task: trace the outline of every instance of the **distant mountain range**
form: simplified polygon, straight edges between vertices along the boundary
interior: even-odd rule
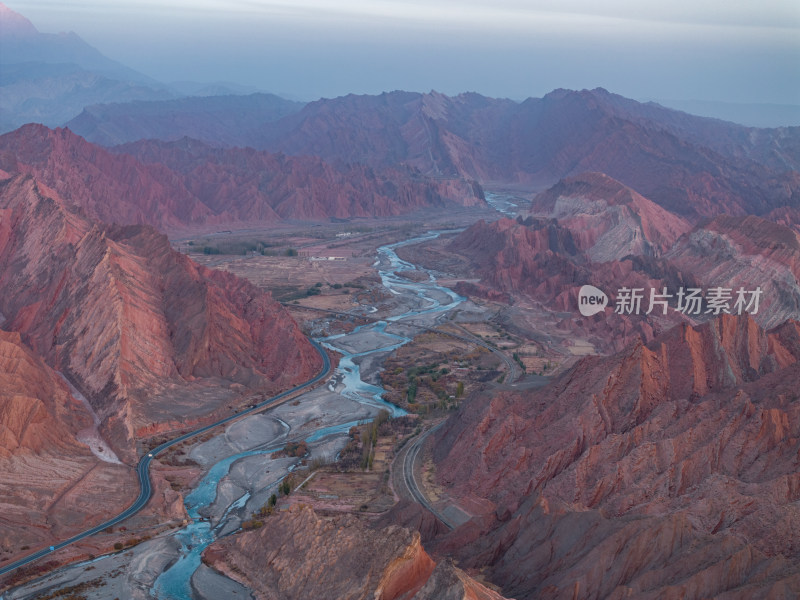
[[[800,163],[800,129],[756,130],[638,103],[599,89],[591,91],[557,90],[541,99],[529,99],[520,104],[466,93],[453,98],[437,94],[394,93],[377,96],[354,96],[314,102],[271,126],[263,133],[263,147],[293,154],[314,154],[330,160],[362,162],[375,166],[400,163],[409,164],[430,175],[460,175],[473,178],[486,185],[515,185],[530,189],[546,187],[562,178],[588,171],[602,171],[670,210],[689,217],[711,216],[720,212],[762,214],[789,201],[800,183],[796,172]]]
[[[226,95],[183,98],[158,102],[138,101],[89,106],[67,124],[70,129],[94,143],[109,146],[149,139],[167,141],[174,141],[186,137],[199,140],[215,146],[261,147],[259,131],[268,125],[303,108],[304,104],[287,100],[271,94],[255,93],[247,95]]]
[[[0,33],[3,39],[2,44],[3,51],[0,55],[0,62],[3,66],[23,63],[34,64],[38,63],[55,64],[72,64],[85,70],[123,81],[132,81],[149,85],[160,85],[158,82],[105,56],[95,48],[88,44],[74,32],[53,34],[41,32],[27,19],[0,2]]]
[[[176,95],[164,85],[140,73],[106,57],[74,33],[47,34],[39,32],[29,20],[0,3],[0,132],[5,132],[30,122],[37,122],[52,126],[60,125],[77,115],[88,105],[106,102],[125,102],[133,100],[162,100]]]
[[[603,172],[666,209],[691,220],[722,214],[757,214],[781,219],[776,211],[795,210],[800,181],[800,128],[754,129],[637,102],[598,89],[579,91],[557,90],[540,99],[529,99],[521,103],[468,94],[451,97],[436,93],[391,92],[375,96],[351,96],[309,103],[300,109],[283,101],[253,97],[224,99],[211,99],[90,107],[68,126],[91,141],[106,144],[154,136],[169,140],[193,132],[212,145],[243,145],[293,155],[316,155],[333,164],[364,164],[374,168],[409,166],[428,176],[476,180],[485,186],[513,186],[522,190],[541,190],[563,178],[589,171]],[[238,106],[250,116],[248,128],[234,115]],[[227,120],[213,117],[225,111],[224,105],[229,106]],[[290,112],[281,118],[275,118],[282,111]]]
[[[226,130],[220,137],[228,137],[230,145],[247,145],[229,132],[232,122],[224,117],[218,108],[226,101],[213,99],[204,105],[203,98],[255,94],[256,89],[231,83],[204,84],[191,82],[162,83],[108,58],[73,32],[53,34],[40,32],[28,19],[0,3],[0,133],[10,131],[24,124],[34,122],[53,127],[62,125],[81,114],[86,107],[109,104],[178,99],[187,96],[196,96],[193,103],[167,105],[156,110],[166,112],[166,121],[177,113],[186,112],[189,116],[204,110],[206,127],[218,117],[222,120],[216,130]],[[229,99],[228,113],[238,115],[238,122],[252,118],[254,107],[263,109],[262,119],[272,111],[276,118],[300,108],[303,104],[267,95],[250,100],[248,105],[237,104],[236,98]],[[190,134],[203,139],[202,130],[187,130],[173,135],[169,129],[157,129],[165,124],[163,119],[152,124],[158,133],[141,137],[157,137],[166,135],[172,140]],[[136,110],[150,111],[155,110],[135,104],[129,107],[128,123],[136,121]],[[141,138],[115,138],[112,133],[101,143],[116,144]],[[83,128],[90,127],[92,109],[84,119]],[[187,119],[177,114],[178,121]],[[271,102],[272,108],[264,105]]]
[[[40,125],[28,125],[0,137],[0,170],[9,175],[28,174],[55,190],[65,201],[91,218],[107,223],[130,224],[147,224],[169,231],[204,225],[247,223],[275,223],[285,219],[308,220],[326,220],[330,218],[392,216],[432,207],[485,205],[480,185],[459,178],[443,179],[427,178],[410,168],[372,168],[364,165],[334,166],[316,157],[292,157],[244,148],[219,149],[187,138],[174,142],[146,141],[116,148],[113,152],[88,142],[67,129],[52,130]]]
[[[317,156],[343,173],[357,164],[377,170],[397,169],[428,177],[533,191],[545,189],[563,178],[590,172],[603,172],[665,209],[694,223],[705,216],[754,214],[789,225],[800,220],[797,201],[800,185],[800,127],[756,129],[630,100],[601,89],[577,91],[556,90],[542,98],[530,98],[522,102],[489,98],[471,92],[452,97],[437,93],[393,92],[372,96],[348,96],[303,104],[268,94],[180,97],[181,93],[106,58],[74,34],[42,34],[25,18],[0,4],[3,79],[0,89],[0,131],[33,120],[50,126],[64,124],[89,141],[109,147],[149,139],[173,142],[188,137],[216,147],[248,147],[292,156]],[[353,214],[372,214],[363,201],[350,199]],[[327,210],[336,217],[348,211],[339,204],[338,210],[314,209],[316,217]],[[186,83],[183,89],[197,94],[214,93]],[[384,207],[379,214],[398,213]]]
[[[417,208],[455,203],[467,206],[482,194],[474,186],[515,188],[522,193],[545,189],[560,180],[593,172],[602,173],[691,225],[722,214],[759,216],[795,228],[800,220],[800,128],[753,129],[632,101],[599,89],[581,92],[562,90],[520,103],[469,94],[451,97],[435,93],[394,92],[377,96],[350,96],[302,105],[269,95],[211,97],[92,106],[70,122],[70,129],[94,142],[116,147],[115,154],[128,153],[158,169],[168,168],[179,173],[193,200],[180,203],[184,213],[202,195],[207,216],[179,217],[178,222],[235,221],[243,219],[314,218],[399,214]],[[331,195],[307,181],[281,191],[278,182],[289,171],[319,172],[320,159],[327,165],[320,183],[341,190],[356,186],[344,196]],[[201,162],[239,171],[234,181],[221,182],[211,169],[198,170]],[[34,130],[5,139],[2,146],[13,153],[14,140],[36,147]],[[284,173],[268,185],[255,183],[261,172]],[[372,175],[396,182],[391,186],[354,184],[371,180]],[[252,187],[245,195],[230,195],[231,185]],[[427,192],[410,194],[403,193],[424,180]],[[242,161],[261,150],[260,159],[245,169]],[[243,209],[242,202],[250,202],[255,214]],[[241,146],[256,148],[250,153],[234,150]],[[235,196],[237,205],[223,205]],[[149,139],[148,144],[130,142]]]

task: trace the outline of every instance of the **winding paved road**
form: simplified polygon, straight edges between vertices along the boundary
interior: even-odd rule
[[[422,433],[411,443],[406,445],[395,458],[394,466],[397,467],[399,462],[400,473],[404,486],[413,500],[420,504],[429,511],[439,520],[450,529],[454,529],[455,525],[452,523],[431,505],[420,489],[417,483],[414,470],[414,465],[419,454],[428,436],[441,427],[445,423],[442,422]]]
[[[331,367],[329,358],[324,350],[316,341],[309,339],[322,358],[323,362],[323,368],[320,373],[311,379],[293,388],[241,411],[203,427],[175,438],[158,446],[142,457],[138,463],[136,469],[140,487],[139,497],[127,509],[103,523],[82,532],[66,540],[34,553],[0,568],[0,576],[35,561],[69,545],[98,533],[108,527],[113,526],[134,515],[145,507],[152,495],[152,489],[149,473],[150,464],[158,454],[179,443],[246,415],[264,408],[276,406],[295,393],[320,381],[328,375]]]

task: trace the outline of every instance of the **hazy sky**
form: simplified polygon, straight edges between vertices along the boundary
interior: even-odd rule
[[[305,99],[400,89],[422,91],[434,89],[449,94],[470,91],[518,99],[542,95],[557,87],[580,89],[600,86],[632,98],[690,99],[800,104],[800,2],[796,0],[602,0],[427,0],[89,0],[73,2],[46,0],[6,0],[6,5],[28,17],[43,32],[74,31],[108,56],[162,81],[231,81]]]

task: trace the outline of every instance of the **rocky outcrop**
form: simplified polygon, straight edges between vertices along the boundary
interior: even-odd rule
[[[451,560],[442,560],[436,567],[425,585],[414,597],[414,600],[503,600],[503,596],[496,592],[485,587],[474,580],[461,570],[454,566]]]
[[[5,328],[19,332],[37,353],[61,372],[89,399],[118,453],[132,462],[134,432],[141,427],[177,419],[185,423],[209,413],[235,394],[229,386],[236,382],[251,390],[272,391],[309,379],[321,366],[320,357],[285,310],[266,293],[229,274],[206,269],[171,249],[166,237],[145,226],[109,226],[92,223],[71,210],[57,194],[25,175],[0,183],[0,286],[15,293],[0,296],[0,310],[6,317]]]
[[[604,200],[601,211],[590,216],[582,201],[569,201],[577,211],[571,216],[561,214],[558,220],[539,217],[504,219],[488,224],[480,221],[454,238],[445,249],[469,260],[481,282],[460,284],[459,292],[509,303],[521,298],[556,313],[575,313],[574,319],[558,316],[560,328],[591,337],[597,349],[618,351],[637,338],[646,342],[678,322],[704,322],[716,316],[707,301],[716,288],[728,300],[724,307],[732,314],[748,312],[760,326],[770,328],[800,315],[800,237],[792,229],[755,216],[741,217],[720,216],[679,236],[665,252],[661,244],[675,237],[680,228],[656,207],[648,221],[647,212],[629,213],[630,220],[622,223]],[[577,310],[577,292],[581,285],[593,285],[607,292],[611,305],[605,312],[583,320]],[[618,291],[625,287],[642,290],[643,301],[632,314],[615,314]],[[678,292],[682,287],[687,295],[693,288],[706,298],[697,310],[678,311]],[[593,193],[603,194],[602,188],[617,189],[625,199],[634,193],[601,176],[590,176]],[[647,315],[651,290],[662,292],[665,287],[670,297],[666,316],[657,304],[652,315]],[[620,229],[636,233],[641,244],[627,245],[622,251],[614,252]],[[557,206],[563,195],[555,189],[543,194],[542,206]],[[583,189],[588,178],[578,178],[573,189]],[[753,294],[761,288],[757,303]],[[620,256],[630,250],[640,253]],[[593,262],[606,257],[607,262]]]
[[[454,238],[446,249],[469,259],[474,266],[475,272],[481,276],[481,281],[489,287],[502,292],[522,293],[538,299],[543,302],[551,301],[562,292],[566,281],[580,285],[581,279],[588,279],[589,271],[586,267],[586,261],[579,250],[572,233],[554,220],[530,218],[526,221],[503,219],[488,224],[481,220]]]
[[[188,227],[224,223],[274,223],[284,219],[326,220],[332,216],[338,218],[398,215],[425,208],[455,205],[470,206],[483,203],[481,186],[461,180],[429,180],[408,169],[386,169],[378,171],[362,166],[334,167],[317,158],[291,158],[248,149],[215,149],[200,142],[186,139],[174,143],[144,142],[126,147],[113,153],[90,143],[66,129],[51,130],[39,125],[29,125],[0,137],[0,168],[10,174],[28,174],[55,190],[64,201],[91,219],[107,223],[152,225],[162,230],[184,229]]]
[[[447,531],[447,527],[432,513],[417,503],[408,499],[403,498],[375,521],[375,527],[382,528],[397,525],[420,533],[422,543],[426,544]]]
[[[324,519],[319,517],[308,507],[300,506],[266,519],[261,529],[218,541],[205,552],[205,560],[220,571],[250,587],[261,598],[281,597],[287,600],[326,597],[345,599],[366,597],[389,600],[412,597],[424,584],[436,566],[421,546],[419,535],[398,527],[390,528],[381,536],[352,516]]]
[[[71,396],[67,384],[24,345],[19,333],[0,330],[0,395],[2,402],[0,409],[0,457],[7,459],[18,454],[68,454],[73,453],[90,454],[88,450],[75,440],[78,431],[91,425],[91,416],[83,406]]]
[[[479,499],[488,510],[434,545],[434,552],[453,553],[463,567],[488,568],[488,577],[508,595],[523,598],[637,598],[784,597],[800,590],[800,547],[794,533],[800,525],[795,505],[800,498],[796,458],[800,445],[800,401],[798,397],[798,324],[792,321],[767,333],[747,317],[723,317],[699,327],[679,326],[647,345],[639,344],[614,356],[586,358],[541,391],[493,393],[467,403],[438,433],[434,450],[438,479],[455,497]]]
[[[635,340],[651,341],[655,335],[684,320],[684,316],[673,311],[651,318],[644,312],[649,308],[645,303],[638,314],[614,314],[614,293],[623,287],[661,290],[665,286],[672,290],[698,285],[692,274],[684,274],[662,258],[650,256],[628,256],[623,260],[593,264],[579,248],[579,236],[553,219],[530,217],[526,219],[504,219],[488,224],[480,221],[454,238],[446,249],[471,261],[475,273],[481,277],[480,284],[460,284],[457,289],[462,293],[504,302],[513,302],[520,299],[559,314],[556,318],[559,328],[590,338],[595,347],[603,351],[619,351]],[[579,288],[584,285],[592,285],[606,291],[611,299],[611,305],[606,311],[589,318],[582,318],[578,311],[577,298]],[[563,313],[573,313],[575,317],[565,317]]]
[[[765,327],[774,327],[789,318],[797,318],[800,312],[800,237],[792,229],[755,216],[735,217],[723,215],[693,230],[680,238],[664,258],[685,273],[691,273],[694,278],[705,283],[707,287],[720,286],[735,291],[742,287],[746,290],[754,290],[759,286],[762,291],[757,319]]]
[[[602,173],[588,173],[563,180],[533,200],[532,213],[555,219],[562,226],[571,232],[579,248],[592,262],[606,262],[631,255],[658,256],[670,248],[678,238],[692,228],[688,221],[669,212],[627,187]]]
[[[419,534],[398,526],[375,529],[351,514],[330,519],[318,517],[310,507],[299,505],[265,519],[263,528],[216,541],[204,554],[204,560],[218,570],[252,589],[258,599],[281,598],[285,600],[316,598],[395,600],[427,599],[480,600],[503,600],[500,596],[473,580],[450,563],[436,564],[422,547]]]

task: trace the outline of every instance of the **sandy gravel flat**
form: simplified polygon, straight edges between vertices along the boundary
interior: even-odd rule
[[[194,595],[198,600],[219,600],[224,599],[229,600],[233,599],[238,600],[251,600],[255,598],[246,587],[218,573],[212,569],[202,564],[192,576],[191,584]]]
[[[5,592],[2,600],[34,600],[60,590],[102,578],[102,585],[82,590],[78,593],[88,600],[110,600],[116,598],[130,600],[153,600],[149,592],[155,580],[175,558],[178,544],[170,534],[164,534],[125,551],[101,557],[88,563],[79,563],[59,569],[25,586]]]
[[[343,338],[331,341],[331,345],[343,349],[348,352],[354,354],[375,350],[392,346],[401,341],[394,337],[370,330],[366,330],[355,334],[351,334]]]
[[[217,435],[209,440],[193,447],[190,453],[190,457],[205,467],[209,467],[225,457],[266,445],[279,445],[289,431],[287,426],[270,414],[256,414],[229,425],[221,435]]]

